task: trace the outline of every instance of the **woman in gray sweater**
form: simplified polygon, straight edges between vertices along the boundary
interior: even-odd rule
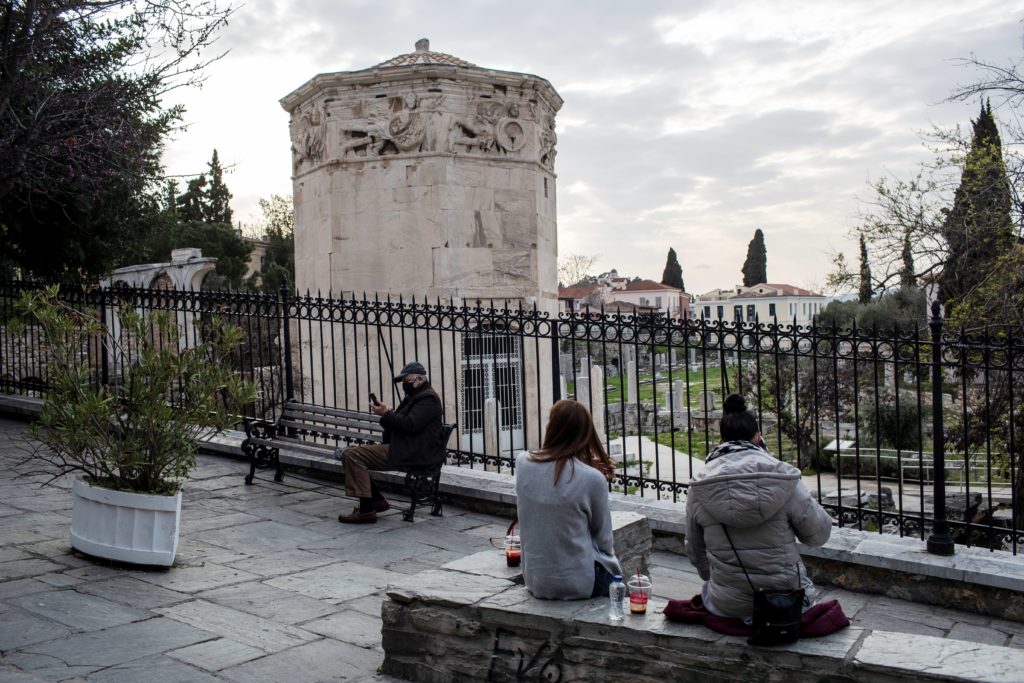
[[[576,401],[560,400],[550,410],[543,446],[538,452],[520,452],[516,462],[517,506],[523,557],[522,564],[526,586],[536,598],[573,600],[606,595],[613,576],[622,572],[615,556],[608,496],[608,482],[614,474],[614,467],[603,447],[587,409]]]

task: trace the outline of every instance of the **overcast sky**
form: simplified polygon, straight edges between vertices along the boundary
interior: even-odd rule
[[[956,84],[972,81],[976,74],[954,60],[971,55],[1004,63],[1021,60],[1024,0],[643,1],[251,0],[236,13],[218,45],[231,52],[211,67],[203,90],[174,93],[186,107],[188,128],[169,144],[165,156],[169,174],[201,173],[214,147],[232,169],[228,177],[236,218],[249,223],[258,217],[257,198],[291,193],[288,118],[277,101],[318,73],[362,69],[413,49],[416,38],[429,37],[432,50],[449,53],[480,66],[536,74],[547,78],[566,101],[557,118],[559,252],[598,255],[595,272],[617,268],[621,274],[660,279],[669,246],[678,250],[687,289],[697,293],[738,283],[747,245],[757,227],[766,233],[769,281],[821,288],[834,250],[856,259],[856,248],[849,236],[871,180],[887,174],[908,177],[929,155],[917,134],[935,125],[968,124],[978,105],[941,102]]]

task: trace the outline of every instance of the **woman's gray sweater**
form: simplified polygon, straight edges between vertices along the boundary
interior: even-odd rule
[[[566,464],[557,487],[554,482],[555,462],[531,462],[529,453],[524,451],[518,455],[516,462],[516,483],[519,530],[522,542],[522,565],[526,586],[535,597],[547,599],[583,599],[591,597],[595,576],[594,563],[598,562],[612,574],[622,574],[615,552],[608,498],[608,481],[601,472],[575,459]]]

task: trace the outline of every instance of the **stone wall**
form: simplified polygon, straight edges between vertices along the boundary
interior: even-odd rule
[[[775,648],[752,648],[741,638],[720,635],[703,627],[667,622],[661,615],[665,600],[653,599],[647,616],[628,615],[620,625],[607,620],[607,599],[571,602],[533,600],[525,588],[504,579],[449,570],[426,571],[388,589],[389,600],[382,605],[384,662],[382,672],[413,681],[436,683],[480,681],[603,681],[621,683],[642,683],[736,681],[836,682],[855,681],[1019,681],[1024,667],[1024,651],[933,637],[850,628],[824,638],[802,640],[792,645]]]

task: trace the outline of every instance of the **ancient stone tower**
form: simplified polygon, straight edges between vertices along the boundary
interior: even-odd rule
[[[417,41],[416,50],[361,71],[319,74],[280,101],[291,116],[294,192],[297,289],[341,294],[372,292],[460,299],[468,303],[478,299],[506,299],[552,311],[557,301],[555,158],[554,118],[563,101],[546,80],[533,75],[485,69],[444,53],[430,51],[427,39]]]
[[[430,51],[427,40],[420,40],[414,51],[365,70],[317,75],[281,101],[291,116],[297,289],[336,297],[400,295],[408,302],[462,306],[538,309],[549,314],[557,311],[555,155],[555,116],[563,101],[548,82],[538,76],[485,69],[446,54]],[[366,391],[392,392],[388,367],[418,356],[443,396],[447,419],[459,421],[458,447],[482,454],[538,445],[547,408],[553,397],[551,388],[522,380],[551,370],[550,343],[519,336],[501,320],[488,320],[442,336],[404,325],[294,325],[293,352],[311,369],[301,380],[302,395],[315,402],[344,407],[366,406]]]

